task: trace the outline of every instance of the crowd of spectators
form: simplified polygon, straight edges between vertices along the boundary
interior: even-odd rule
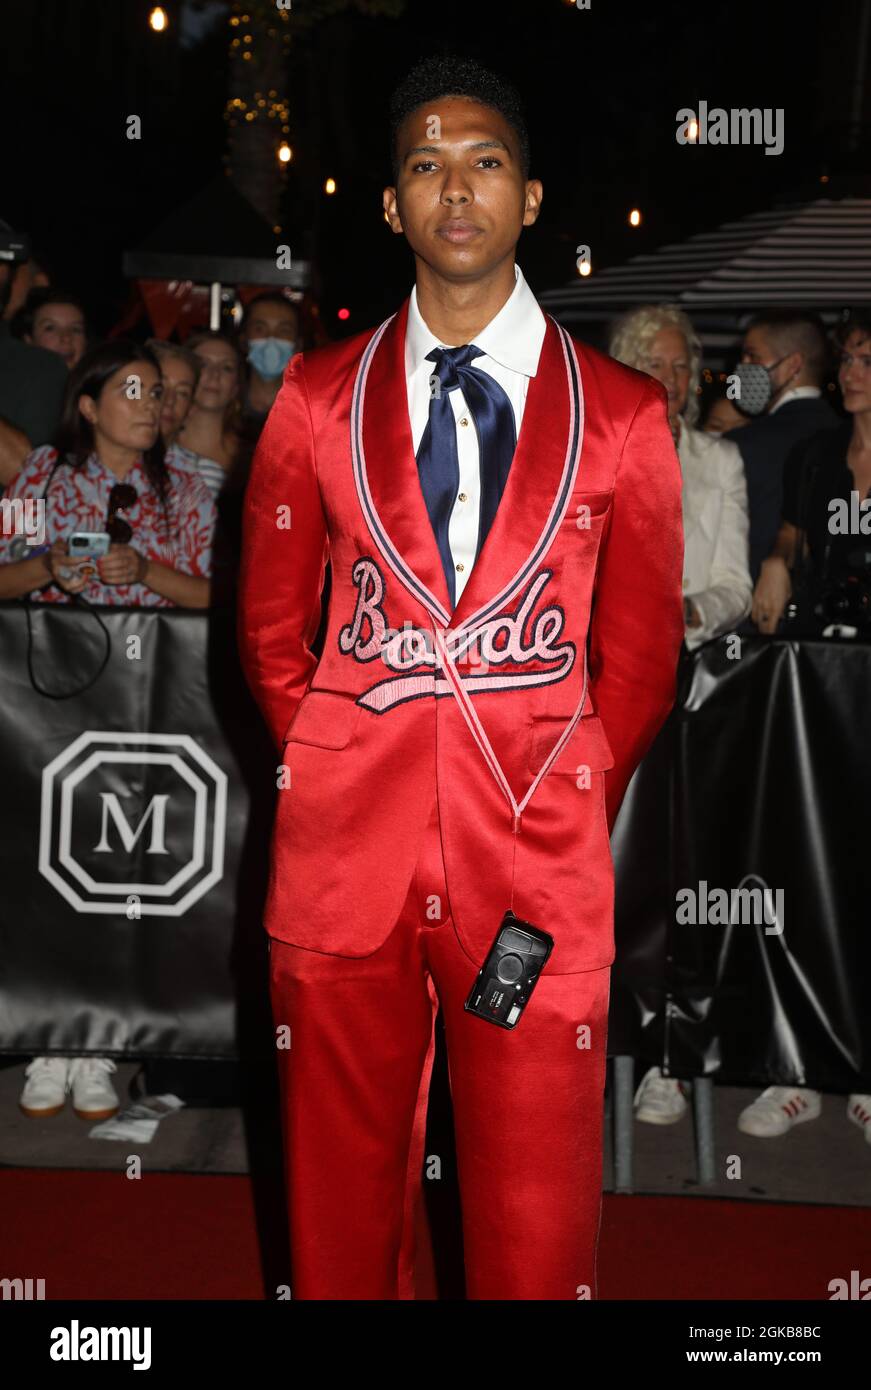
[[[277,292],[260,293],[248,305],[239,332],[198,331],[182,344],[151,339],[145,343],[118,337],[94,342],[85,305],[74,295],[32,277],[23,301],[13,293],[22,280],[7,263],[0,263],[0,483],[5,501],[42,504],[45,534],[35,537],[6,524],[0,529],[0,599],[136,607],[204,608],[233,602],[236,565],[241,545],[241,502],[257,439],[290,358],[301,347],[297,308]],[[68,1092],[79,1117],[95,1121],[114,1115],[120,1106],[110,1075],[117,1069],[111,1057],[37,1056],[27,1065],[20,1106],[25,1114],[41,1118],[60,1112]]]
[[[40,501],[45,519],[45,544],[26,546],[8,531],[0,539],[0,597],[63,603],[78,595],[95,604],[207,606],[233,602],[233,582],[240,543],[242,497],[258,438],[288,361],[301,348],[298,308],[279,292],[263,292],[248,303],[238,332],[197,330],[183,344],[153,339],[141,344],[125,337],[94,341],[86,307],[75,294],[37,282],[16,307],[11,290],[17,278],[8,264],[0,263],[0,481],[5,500]],[[111,538],[106,555],[67,554],[70,536],[103,532]]]
[[[248,303],[237,332],[196,330],[182,343],[156,340],[95,342],[86,306],[77,295],[52,286],[36,264],[16,268],[0,262],[0,482],[7,498],[43,498],[49,536],[45,550],[15,559],[16,570],[0,575],[0,594],[55,601],[80,593],[97,603],[174,603],[156,565],[205,580],[196,590],[170,585],[191,607],[231,602],[241,534],[242,498],[256,443],[290,358],[302,347],[298,307],[279,290],[259,293]],[[775,634],[798,601],[825,586],[836,588],[859,562],[849,535],[832,535],[832,499],[865,498],[871,478],[864,432],[868,411],[871,322],[866,312],[852,315],[830,336],[814,313],[782,309],[756,315],[737,346],[737,374],[716,388],[700,421],[702,346],[690,318],[675,305],[642,305],[614,323],[608,348],[615,357],[660,379],[667,390],[669,419],[682,467],[685,546],[684,578],[686,645],[690,650],[729,630]],[[127,541],[114,540],[106,557],[57,558],[72,531],[105,530],[110,494],[115,522],[126,521],[132,533]],[[141,368],[157,378],[139,400],[118,403]],[[158,537],[152,520],[156,497],[172,511],[172,526]],[[836,367],[842,410],[835,409],[823,389]],[[111,488],[127,478],[137,497],[124,506]],[[211,536],[192,558],[190,536],[208,530]],[[123,442],[105,435],[104,416],[125,432]],[[104,489],[89,492],[85,480],[100,473]],[[0,554],[7,567],[14,558],[7,543]],[[147,455],[147,482],[136,486]]]
[[[6,498],[43,502],[46,536],[35,545],[8,531],[0,536],[0,599],[202,609],[233,601],[244,490],[258,438],[291,357],[303,347],[297,306],[278,291],[261,292],[247,304],[238,332],[196,330],[183,342],[121,338],[95,341],[86,303],[49,283],[37,266],[13,268],[0,262],[0,484]],[[871,495],[871,315],[862,311],[845,318],[831,337],[814,314],[781,309],[756,315],[737,346],[738,366],[701,409],[702,344],[690,319],[679,307],[667,304],[636,308],[614,323],[608,348],[615,358],[658,379],[666,389],[669,421],[683,474],[685,643],[689,651],[726,632],[775,634],[798,599],[838,584],[869,559],[856,556],[858,537],[831,530],[832,502]],[[27,1114],[51,1114],[51,1098],[71,1084],[78,1113],[97,1117],[117,1109],[109,1058],[40,1058],[30,1064],[21,1104]],[[686,1110],[683,1084],[652,1068],[635,1098],[639,1118],[668,1124]],[[775,1133],[783,1123],[783,1105],[771,1105],[771,1087],[742,1120],[751,1133]],[[70,553],[73,534],[104,539],[104,550]],[[823,390],[836,366],[840,412]],[[799,1106],[814,1114],[819,1098],[809,1091]]]

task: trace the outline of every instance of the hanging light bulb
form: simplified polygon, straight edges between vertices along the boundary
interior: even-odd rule
[[[326,179],[324,186],[324,192],[328,195],[336,194],[335,193],[337,189],[336,181],[331,177]]]
[[[642,214],[638,208],[633,208],[630,212],[628,218],[629,225],[633,227],[637,227],[641,225],[642,219]]]
[[[292,158],[292,149],[285,140],[278,146],[277,157],[280,162],[285,164],[290,162]]]
[[[151,9],[148,18],[148,22],[151,29],[155,32],[165,32],[168,27],[169,22],[167,13],[162,6],[156,6]]]

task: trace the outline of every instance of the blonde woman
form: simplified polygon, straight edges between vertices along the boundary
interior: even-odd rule
[[[685,547],[683,575],[685,640],[689,650],[733,628],[749,613],[753,594],[748,560],[749,525],[746,483],[741,455],[734,444],[694,428],[699,413],[698,388],[702,347],[687,315],[675,305],[645,306],[622,316],[613,327],[609,351],[617,360],[654,376],[667,389],[669,422],[680,460],[683,479],[682,505]],[[654,1067],[645,1074],[635,1096],[635,1116],[646,1123],[669,1124],[680,1120],[687,1110],[686,1084]]]
[[[621,317],[613,327],[609,350],[613,357],[656,378],[665,386],[668,397],[668,418],[682,467],[683,483],[682,503],[685,545],[683,583],[687,646],[691,649],[734,628],[751,611],[752,587],[748,564],[749,525],[745,474],[738,446],[695,428],[699,413],[698,392],[702,347],[688,316],[676,305],[644,306]]]

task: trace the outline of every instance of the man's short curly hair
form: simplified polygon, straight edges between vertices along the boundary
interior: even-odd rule
[[[690,376],[687,400],[683,415],[688,425],[693,427],[699,416],[699,403],[698,394],[702,357],[701,342],[687,314],[676,304],[646,305],[626,313],[616,320],[610,332],[609,349],[611,356],[628,366],[644,371],[653,340],[661,329],[672,328],[682,333],[686,341],[689,358]]]
[[[499,112],[512,127],[517,137],[521,168],[525,179],[529,177],[530,145],[522,99],[514,86],[504,78],[469,58],[447,55],[435,55],[417,64],[395,89],[390,102],[390,133],[391,157],[394,180],[399,179],[398,128],[409,114],[446,96],[463,97],[490,107]]]

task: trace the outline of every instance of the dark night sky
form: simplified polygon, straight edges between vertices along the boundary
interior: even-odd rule
[[[505,72],[520,86],[528,105],[535,175],[544,181],[545,197],[539,225],[524,236],[518,257],[534,288],[542,290],[572,277],[577,244],[588,243],[599,267],[789,197],[858,190],[855,175],[842,187],[838,176],[861,168],[862,158],[848,155],[837,120],[851,82],[851,0],[828,6],[765,0],[720,5],[593,0],[588,12],[554,0],[410,0],[401,20],[371,19],[354,12],[325,24],[296,46],[288,79],[294,147],[302,148],[317,124],[323,168],[340,183],[337,197],[323,199],[316,252],[324,286],[323,311],[331,335],[360,330],[394,308],[411,283],[411,255],[381,220],[380,193],[388,177],[386,113],[390,87],[414,60],[438,48],[458,48]],[[126,297],[120,254],[222,169],[226,88],[226,29],[181,57],[169,76],[161,39],[148,32],[144,0],[116,0],[96,6],[81,0],[41,0],[39,6],[18,6],[3,18],[2,84],[0,214],[47,252],[56,277],[86,295],[101,328],[114,322]],[[675,143],[675,112],[704,98],[712,105],[784,107],[787,148],[775,159],[757,148],[684,149]],[[303,193],[291,172],[285,201],[291,245],[307,253],[310,228],[300,213]],[[123,119],[131,110],[144,113],[150,137],[137,147],[123,138]],[[625,215],[636,204],[645,214],[641,230],[630,230]],[[345,329],[334,318],[342,303],[353,311]],[[827,190],[818,181],[824,168],[834,176]],[[313,63],[318,81],[304,80]]]

